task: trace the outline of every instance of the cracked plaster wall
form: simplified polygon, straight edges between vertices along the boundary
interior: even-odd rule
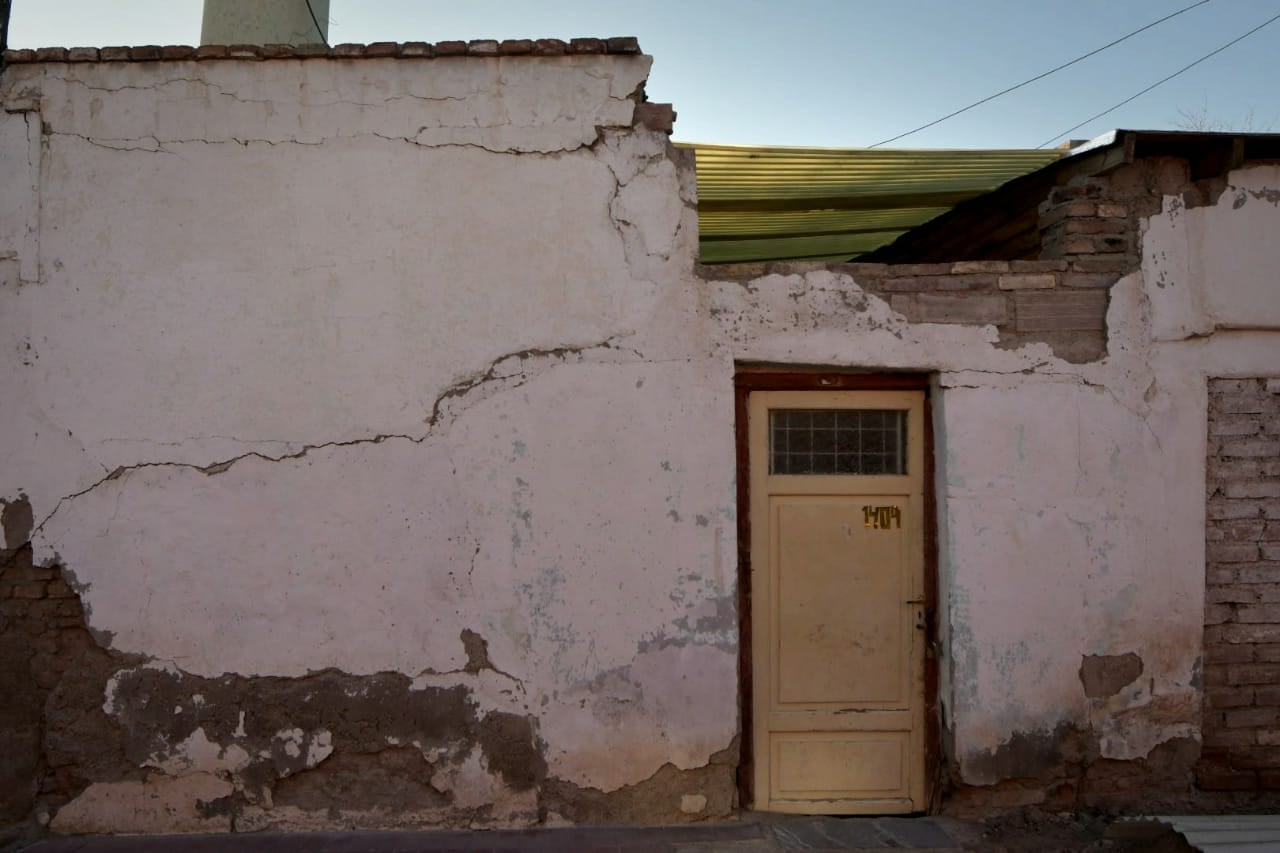
[[[1095,731],[1103,757],[1131,759],[1196,730],[1203,575],[1204,376],[1277,373],[1275,336],[1257,330],[1151,337],[1172,301],[1238,311],[1266,285],[1252,232],[1275,228],[1276,204],[1265,195],[1183,212],[1171,200],[1149,228],[1143,269],[1114,286],[1105,361],[1068,365],[1041,344],[1002,350],[993,327],[911,324],[846,276],[823,271],[728,282],[697,278],[692,164],[657,133],[629,125],[649,58],[302,61],[11,66],[5,73],[0,134],[6,164],[0,222],[0,335],[7,350],[0,495],[30,497],[35,561],[61,564],[83,599],[89,628],[117,663],[102,708],[135,742],[132,770],[98,779],[65,809],[64,828],[99,828],[94,807],[171,792],[180,806],[141,828],[193,828],[227,818],[199,788],[238,802],[239,827],[326,825],[347,773],[404,773],[404,758],[296,709],[294,725],[223,693],[216,727],[172,723],[109,688],[133,677],[185,709],[216,679],[245,679],[242,696],[324,672],[340,673],[352,696],[394,677],[397,693],[463,691],[467,711],[448,726],[386,726],[385,749],[412,747],[427,765],[415,799],[371,804],[341,819],[366,825],[669,816],[668,806],[627,805],[673,793],[727,809],[737,720],[732,366],[738,361],[922,370],[937,374],[944,702],[960,782],[985,785],[1029,770],[999,758],[1017,736],[1075,725]],[[1082,655],[1139,655],[1143,677],[1111,697],[1087,697],[1079,679]],[[520,772],[465,744],[501,713],[527,722],[510,741],[535,750]],[[1189,239],[1213,242],[1221,276],[1161,280]],[[1272,168],[1232,177],[1248,193],[1280,184]],[[274,760],[285,741],[309,747],[302,764]],[[463,739],[432,747],[425,731]]]
[[[3,494],[30,496],[36,561],[62,563],[82,597],[93,633],[131,673],[140,659],[188,678],[294,679],[332,669],[359,680],[398,672],[415,692],[463,686],[477,714],[510,713],[536,721],[535,742],[558,786],[609,791],[643,782],[663,768],[700,769],[737,736],[734,588],[732,446],[669,442],[668,436],[731,433],[732,411],[711,356],[632,343],[669,334],[647,329],[660,291],[692,266],[691,176],[680,177],[664,134],[630,126],[647,56],[541,59],[26,66],[5,72],[4,160],[32,165],[7,177],[1,246],[26,275],[6,274],[1,335],[14,356],[5,394],[27,401],[0,414],[6,457]],[[237,775],[260,744],[175,725],[140,764],[164,775],[215,774],[258,808],[264,799]],[[495,793],[471,777],[501,774],[491,755],[433,776],[448,802],[398,806],[411,821],[502,820],[467,810]],[[147,791],[156,778],[106,780],[82,796],[92,805]],[[105,700],[109,715],[127,730],[156,725],[155,706]],[[102,827],[70,806],[63,828]],[[149,695],[181,696],[181,680],[148,686]],[[505,814],[520,823],[546,813],[537,803]],[[482,671],[469,660],[479,641],[489,658]],[[723,814],[728,797],[702,792]]]

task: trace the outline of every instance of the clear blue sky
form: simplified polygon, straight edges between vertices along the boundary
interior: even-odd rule
[[[655,61],[648,88],[650,100],[672,102],[679,114],[675,137],[685,141],[852,147],[870,145],[1050,69],[1196,0],[683,0],[330,0],[330,42],[635,35]],[[1280,0],[1212,0],[1087,61],[898,143],[895,147],[1034,147],[1280,13]],[[1116,127],[1147,129],[1175,127],[1183,110],[1237,129],[1280,131],[1280,27],[1279,21],[1142,98],[1071,135],[1086,139]],[[199,43],[201,0],[13,0],[10,47]]]

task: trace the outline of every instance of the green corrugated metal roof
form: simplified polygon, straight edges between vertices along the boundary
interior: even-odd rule
[[[983,194],[1012,179],[1048,165],[1062,155],[1063,151],[847,149],[741,146],[676,143],[696,152],[701,258],[704,263],[774,260],[848,259],[882,246],[902,233],[968,199]]]

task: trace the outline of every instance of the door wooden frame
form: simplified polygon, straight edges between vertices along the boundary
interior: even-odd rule
[[[739,663],[740,754],[738,772],[738,800],[744,810],[754,804],[753,703],[752,629],[751,620],[751,533],[750,454],[748,423],[748,395],[758,391],[921,391],[924,396],[924,576],[925,612],[924,699],[925,799],[930,814],[938,811],[941,789],[941,718],[938,700],[939,663],[937,515],[931,389],[931,375],[924,373],[873,373],[827,368],[737,364],[735,371],[735,441],[737,472]]]

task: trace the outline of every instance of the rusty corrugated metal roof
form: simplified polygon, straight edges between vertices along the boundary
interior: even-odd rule
[[[1063,151],[855,149],[744,146],[677,143],[696,152],[701,258],[704,263],[774,260],[845,260],[870,251],[961,202],[987,192],[1016,177],[1046,166],[1062,155]]]

